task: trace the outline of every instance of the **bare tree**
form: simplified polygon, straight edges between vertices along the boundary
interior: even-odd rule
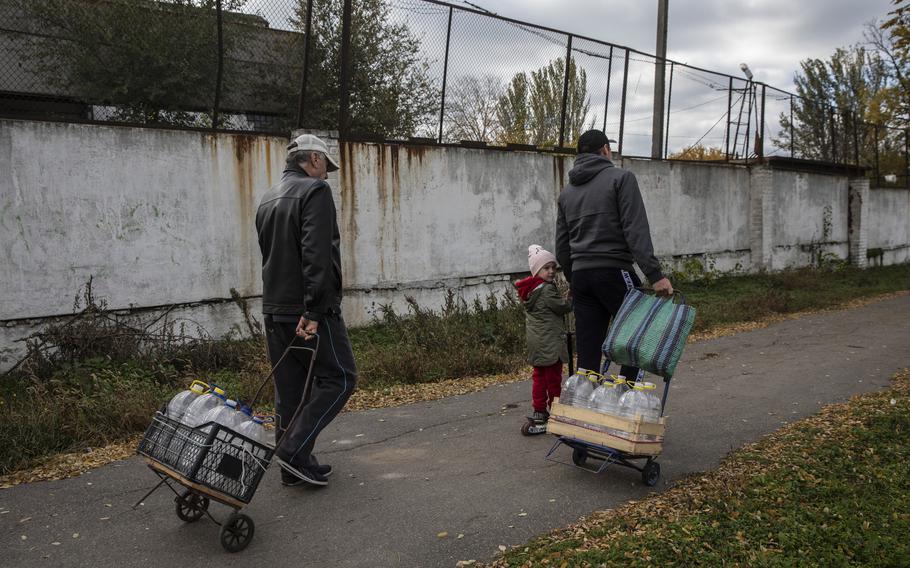
[[[498,102],[504,91],[500,78],[492,76],[477,77],[473,76],[465,76],[458,79],[448,95],[446,104],[447,138],[454,140],[491,141],[497,138],[500,128],[496,110]]]

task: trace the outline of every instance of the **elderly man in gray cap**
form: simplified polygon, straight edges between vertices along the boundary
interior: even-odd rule
[[[256,215],[256,224],[262,257],[263,309],[268,351],[275,372],[277,424],[276,438],[281,440],[275,455],[282,469],[282,483],[286,485],[310,484],[326,486],[332,467],[318,462],[312,452],[318,435],[342,409],[355,387],[357,372],[349,337],[341,315],[342,279],[336,210],[330,187],[326,181],[327,173],[340,169],[322,140],[315,136],[304,133],[288,145],[287,163],[280,182],[269,190],[262,199]],[[311,396],[301,408],[309,361],[308,352],[291,349],[279,365],[279,360],[297,335],[308,343],[318,335],[319,339],[314,367]],[[290,423],[299,406],[299,416]]]

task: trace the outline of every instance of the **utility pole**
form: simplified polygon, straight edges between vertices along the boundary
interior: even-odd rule
[[[652,128],[652,148],[651,155],[652,159],[662,159],[663,155],[665,80],[665,69],[667,45],[668,10],[668,0],[658,0],[657,36],[656,45],[655,77],[654,92],[654,104]]]

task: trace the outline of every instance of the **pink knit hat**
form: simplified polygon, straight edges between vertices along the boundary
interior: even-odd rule
[[[530,271],[532,276],[536,276],[543,266],[550,262],[557,263],[555,256],[541,247],[541,245],[533,244],[528,247],[528,259]]]

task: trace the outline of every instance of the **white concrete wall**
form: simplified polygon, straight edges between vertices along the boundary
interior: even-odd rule
[[[0,320],[41,317],[71,313],[74,292],[92,275],[96,293],[106,298],[112,308],[164,305],[227,297],[232,286],[244,295],[260,294],[259,257],[253,220],[259,193],[276,179],[284,162],[286,140],[275,138],[165,130],[0,120],[0,240],[4,245],[0,250]]]
[[[867,243],[868,248],[879,248],[884,249],[881,262],[886,265],[906,262],[910,261],[910,190],[904,189],[887,189],[877,188],[869,191],[867,207],[868,218],[875,221],[868,224]]]
[[[284,165],[286,138],[0,119],[0,339],[0,370],[16,359],[23,345],[13,341],[40,327],[42,319],[71,313],[73,295],[92,276],[96,294],[117,309],[185,304],[181,317],[199,320],[212,335],[222,335],[240,320],[240,310],[230,304],[198,303],[208,300],[225,302],[232,287],[246,297],[261,294],[259,254],[253,219],[260,196],[279,178]],[[366,323],[383,303],[404,311],[408,295],[431,307],[440,305],[447,288],[458,289],[466,301],[508,288],[512,274],[527,272],[526,251],[530,243],[553,247],[556,200],[574,158],[543,153],[354,143],[340,146],[330,139],[333,154],[340,155],[343,169],[330,177],[338,208],[346,289],[345,315],[351,325]],[[656,252],[670,270],[695,256],[721,270],[754,270],[756,202],[762,208],[761,249],[772,269],[808,264],[817,249],[847,256],[847,177],[774,170],[759,203],[752,190],[758,169],[733,165],[656,162],[626,159],[620,164],[636,173],[648,211]],[[873,190],[868,213],[869,247],[887,247],[886,263],[907,260],[909,191]]]
[[[741,166],[702,163],[660,162],[637,159],[621,160],[621,166],[635,172],[646,206],[656,255],[661,258],[666,267],[680,269],[688,257],[706,257],[716,270],[729,271],[736,268],[749,269],[749,169]]]
[[[775,270],[810,265],[822,253],[832,254],[845,261],[848,256],[848,178],[831,175],[774,170],[772,185],[772,248],[771,269]]]

